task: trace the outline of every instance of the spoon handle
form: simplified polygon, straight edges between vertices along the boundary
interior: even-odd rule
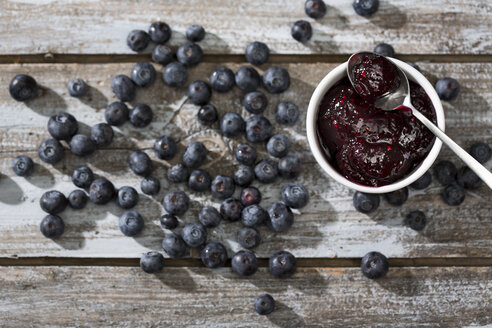
[[[433,123],[428,119],[421,113],[412,106],[411,108],[414,116],[420,121],[435,135],[445,144],[471,169],[488,185],[488,187],[492,189],[492,173],[488,170],[455,142]]]

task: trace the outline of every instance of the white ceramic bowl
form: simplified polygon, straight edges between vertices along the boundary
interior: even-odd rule
[[[326,92],[337,82],[346,76],[347,62],[345,62],[328,73],[318,85],[313,94],[310,101],[307,113],[306,124],[307,135],[310,148],[316,160],[323,170],[332,178],[338,182],[348,187],[362,192],[371,193],[385,193],[394,191],[407,186],[422,176],[431,166],[437,157],[443,143],[437,137],[434,144],[426,158],[409,175],[402,179],[391,184],[379,187],[374,187],[362,185],[351,181],[340,174],[331,164],[327,159],[321,146],[317,134],[317,125],[318,107]],[[438,127],[444,131],[445,123],[443,108],[439,98],[434,88],[428,80],[418,71],[409,65],[397,59],[388,58],[395,64],[406,74],[409,79],[421,85],[431,100],[435,109]]]

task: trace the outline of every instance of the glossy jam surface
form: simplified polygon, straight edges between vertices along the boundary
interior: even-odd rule
[[[333,86],[324,96],[319,106],[317,126],[319,140],[333,166],[344,176],[351,181],[362,185],[373,186],[381,186],[390,184],[408,175],[426,157],[433,145],[434,136],[425,126],[404,110],[399,110],[388,112],[375,108],[373,99],[363,98],[359,95],[346,77]],[[435,123],[436,119],[435,111],[430,99],[421,86],[410,81],[412,105]]]
[[[400,86],[400,79],[397,67],[386,58],[377,54],[365,53],[365,55],[358,56],[356,55],[355,59],[350,65],[350,75],[354,88],[361,97],[367,100],[373,100],[381,96],[394,91]]]

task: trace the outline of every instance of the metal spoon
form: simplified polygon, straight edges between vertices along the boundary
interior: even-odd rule
[[[401,80],[399,88],[393,92],[384,95],[376,99],[375,106],[386,111],[391,111],[403,106],[411,110],[411,113],[420,121],[436,136],[454,152],[469,168],[473,170],[488,187],[492,189],[492,173],[488,170],[455,142],[450,138],[432,122],[421,113],[415,109],[411,102],[410,89],[408,78],[400,68],[392,63],[398,71]],[[349,58],[347,68],[347,74],[352,84],[354,84],[351,77],[351,71],[356,60],[360,56],[368,53],[355,53]]]

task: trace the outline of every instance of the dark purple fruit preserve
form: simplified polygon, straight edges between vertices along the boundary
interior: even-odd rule
[[[407,111],[397,110],[389,112],[376,108],[374,104],[374,94],[380,94],[390,91],[394,88],[395,81],[391,82],[382,81],[362,98],[346,76],[332,87],[324,96],[319,107],[317,124],[319,141],[332,165],[344,176],[351,181],[362,185],[378,187],[390,184],[409,175],[416,166],[420,164],[431,150],[435,137],[428,129],[413,116],[409,116]],[[417,110],[436,123],[436,117],[434,108],[430,99],[421,86],[410,80],[411,101]],[[360,69],[357,74],[377,74],[372,70],[366,70]],[[391,70],[380,76],[391,76]],[[364,79],[355,85],[365,84]]]

